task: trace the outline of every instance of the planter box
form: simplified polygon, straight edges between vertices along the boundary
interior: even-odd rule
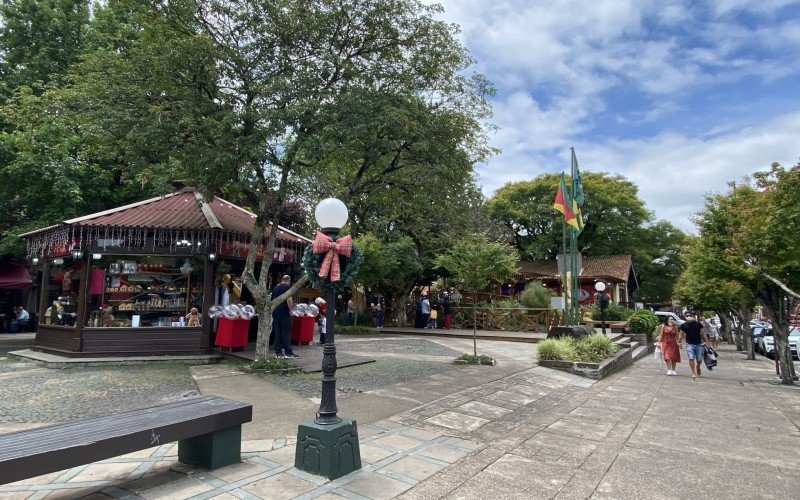
[[[596,380],[600,380],[628,366],[633,362],[632,355],[633,347],[625,347],[613,356],[597,363],[554,360],[539,360],[539,365],[564,371]]]

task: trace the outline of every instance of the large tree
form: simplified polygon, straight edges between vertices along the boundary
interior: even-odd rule
[[[272,308],[302,284],[302,279],[283,297],[270,297],[267,271],[255,276],[255,247],[266,236],[267,255],[274,247],[277,225],[268,236],[262,233],[268,221],[279,221],[285,200],[298,196],[310,203],[325,195],[340,194],[354,205],[354,225],[360,221],[359,195],[387,196],[384,187],[417,177],[414,169],[437,167],[448,149],[453,160],[444,163],[438,175],[469,179],[472,159],[479,158],[485,143],[479,121],[485,113],[485,80],[463,76],[472,60],[456,40],[454,27],[434,19],[440,8],[411,0],[317,0],[313,1],[197,0],[154,1],[144,4],[120,0],[110,3],[101,29],[129,34],[121,44],[112,36],[101,37],[96,51],[86,56],[74,86],[80,122],[90,136],[87,141],[95,155],[122,161],[129,177],[173,171],[186,174],[194,184],[244,202],[257,216],[244,279],[261,313],[256,357],[266,358]],[[401,188],[413,193],[413,184],[405,182]],[[483,108],[469,107],[480,102]]]
[[[689,270],[696,269],[706,278],[737,282],[747,292],[740,292],[740,311],[748,307],[748,292],[761,305],[772,322],[782,384],[792,384],[796,376],[788,342],[789,314],[800,301],[800,258],[796,255],[800,248],[794,231],[789,230],[800,217],[800,165],[787,169],[774,163],[770,170],[755,174],[755,182],[748,178],[725,194],[710,195],[698,217],[700,247],[689,256],[690,264]],[[740,319],[745,328],[744,334],[750,343],[746,313],[739,313]]]
[[[685,239],[685,234],[666,221],[653,222],[652,215],[638,195],[638,186],[624,177],[600,172],[584,172],[582,176],[586,202],[582,209],[585,226],[577,241],[579,251],[588,256],[597,256],[619,254],[632,254],[635,269],[641,277],[642,288],[635,296],[654,303],[671,299],[672,285],[682,269],[682,263],[678,256]],[[510,183],[497,190],[487,204],[487,215],[517,248],[524,258],[536,260],[553,259],[562,249],[562,221],[552,207],[561,174],[543,174],[531,180]]]

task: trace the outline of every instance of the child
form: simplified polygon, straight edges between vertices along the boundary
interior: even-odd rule
[[[437,307],[432,307],[431,310],[430,314],[430,318],[428,328],[433,329],[439,328],[438,327],[437,319],[438,317],[438,312],[436,308]]]
[[[318,307],[319,311],[317,318],[317,322],[319,326],[319,344],[325,344],[326,330],[326,320],[327,302],[319,296],[315,301],[315,303]]]
[[[191,327],[197,327],[201,326],[200,323],[200,318],[198,309],[195,307],[191,307],[190,312],[186,315],[186,319],[187,323],[186,326]]]

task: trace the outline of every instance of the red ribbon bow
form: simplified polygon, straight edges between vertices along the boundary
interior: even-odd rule
[[[345,236],[335,241],[327,235],[317,232],[312,243],[312,252],[316,254],[324,253],[326,254],[320,268],[319,277],[324,278],[330,276],[330,282],[340,281],[341,275],[339,255],[350,257],[352,250],[352,239],[350,235]]]

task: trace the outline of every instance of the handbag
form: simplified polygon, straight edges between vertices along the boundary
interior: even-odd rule
[[[654,360],[659,361],[663,362],[663,353],[660,346],[656,346],[654,352]]]

